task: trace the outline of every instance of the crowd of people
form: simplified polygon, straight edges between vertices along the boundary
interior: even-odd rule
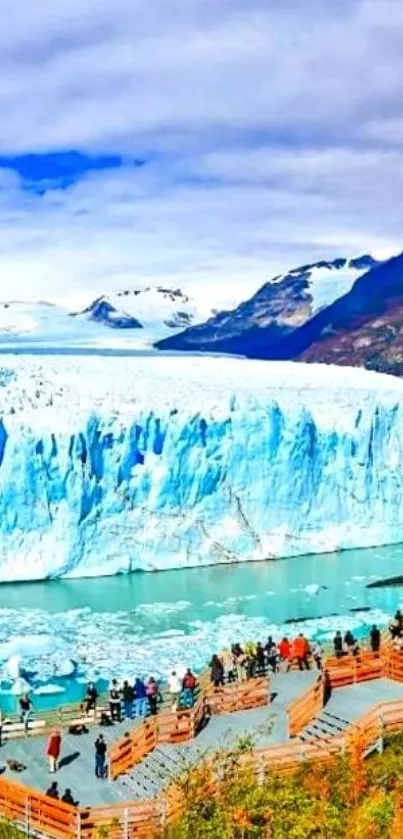
[[[109,716],[104,715],[100,724],[119,723],[124,719],[142,718],[150,714],[157,714],[158,705],[161,700],[161,694],[159,686],[155,678],[151,677],[146,681],[137,676],[132,685],[127,679],[120,684],[115,677],[111,682],[108,695]],[[88,686],[81,709],[88,715],[92,712],[96,712],[99,696],[98,690],[92,681]]]
[[[210,662],[210,679],[216,688],[235,681],[242,682],[254,677],[264,675],[269,672],[288,671],[294,664],[301,670],[310,669],[312,663],[318,669],[322,669],[323,649],[318,642],[310,643],[303,633],[299,633],[293,640],[283,637],[277,644],[270,635],[265,644],[261,642],[249,642],[242,646],[238,643],[233,644],[230,649],[224,650],[220,655],[214,654]]]
[[[123,719],[135,719],[157,714],[159,705],[163,702],[162,692],[156,679],[152,677],[145,681],[138,676],[132,685],[127,679],[119,684],[116,678],[112,679],[108,695],[109,714],[101,714],[101,725],[105,725],[122,722]],[[194,703],[197,679],[189,667],[182,679],[174,670],[168,679],[168,689],[172,710],[176,711],[182,708],[191,708]],[[85,714],[89,715],[97,709],[99,694],[96,685],[92,682],[88,684],[82,707]]]
[[[254,677],[280,671],[287,672],[294,666],[300,670],[315,668],[319,671],[323,669],[324,649],[318,641],[311,641],[301,632],[292,639],[285,636],[276,643],[270,635],[265,644],[249,642],[241,646],[238,642],[218,655],[214,654],[210,662],[210,679],[216,688],[235,681],[242,682]],[[360,644],[349,629],[343,636],[340,631],[336,631],[333,641],[334,654],[338,658],[349,654],[358,655],[360,651]],[[391,636],[403,647],[403,614],[398,611],[390,627]],[[374,624],[369,633],[369,648],[375,653],[379,652],[381,644],[381,630]]]

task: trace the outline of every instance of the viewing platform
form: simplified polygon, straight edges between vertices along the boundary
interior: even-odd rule
[[[38,733],[6,740],[0,751],[0,764],[6,766],[7,760],[15,760],[27,767],[20,773],[12,772],[8,766],[0,777],[0,813],[13,820],[27,832],[62,839],[95,839],[99,827],[113,825],[113,839],[129,839],[150,834],[178,815],[178,782],[186,769],[210,758],[219,747],[230,749],[247,736],[256,770],[272,767],[281,771],[295,768],[304,760],[329,760],[333,755],[351,750],[362,758],[372,750],[381,748],[386,734],[403,728],[403,654],[387,640],[378,654],[367,651],[337,659],[328,656],[323,673],[317,670],[281,672],[213,688],[208,672],[199,676],[200,691],[193,708],[175,712],[165,707],[159,713],[144,720],[126,720],[109,727],[89,725],[89,732],[79,736],[68,733],[67,722],[62,731],[62,749],[58,772],[51,776],[47,770],[46,749],[48,737]],[[96,779],[94,741],[101,732],[108,744],[108,779]],[[68,786],[79,803],[76,808],[44,795],[52,780],[57,780],[61,795]]]

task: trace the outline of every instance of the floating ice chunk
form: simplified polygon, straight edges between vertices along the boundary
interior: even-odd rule
[[[55,676],[62,677],[67,677],[71,676],[76,671],[76,665],[71,659],[67,658],[62,660],[56,664],[55,671]]]
[[[12,695],[19,696],[30,691],[30,687],[29,683],[26,680],[19,676],[14,682],[11,688],[10,692]]]
[[[33,635],[16,636],[9,641],[0,644],[0,660],[9,660],[13,657],[18,656],[23,660],[51,654],[63,649],[63,642],[54,635],[46,634],[41,634]]]
[[[56,684],[46,684],[48,685],[43,685],[36,688],[33,692],[36,695],[48,695],[64,693],[66,689],[61,686]]]
[[[20,675],[21,669],[21,657],[18,653],[9,658],[5,665],[4,669],[7,676],[12,680],[18,679]]]
[[[326,588],[325,586],[313,583],[312,584],[305,585],[304,590],[308,595],[312,596],[316,595],[322,590]]]

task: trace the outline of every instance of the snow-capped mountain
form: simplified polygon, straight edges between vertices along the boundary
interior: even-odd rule
[[[271,347],[275,347],[281,339],[290,334],[336,300],[348,292],[359,277],[381,263],[371,255],[367,254],[353,258],[339,258],[331,261],[323,260],[294,269],[267,282],[255,295],[232,311],[220,312],[205,323],[193,326],[181,333],[161,341],[156,346],[161,349],[225,352],[265,357],[269,357]]]
[[[207,307],[199,308],[194,300],[180,289],[149,286],[120,291],[99,298],[76,316],[117,329],[130,329],[143,328],[155,336],[170,335],[193,325],[199,322],[212,313],[212,309]]]
[[[378,371],[403,376],[403,253],[374,268],[358,279],[351,290],[345,295],[323,310],[280,344],[278,356],[282,358],[300,358],[304,360],[345,365],[363,366]]]
[[[81,323],[70,317],[68,311],[54,305],[44,302],[5,301],[0,303],[0,346],[11,346],[46,345],[50,346],[73,345],[97,345],[99,338],[99,329],[93,324]]]
[[[42,356],[18,355],[3,359],[0,378],[3,411],[0,426],[0,582],[61,577],[98,576],[140,570],[154,570],[256,560],[401,542],[403,513],[403,380],[377,373],[340,367],[227,358],[142,355],[132,358],[66,357],[55,354]]]
[[[208,306],[199,308],[193,299],[178,289],[146,287],[118,292],[98,298],[82,311],[72,313],[58,306],[45,302],[33,302],[11,301],[0,302],[0,346],[17,346],[80,347],[87,348],[96,347],[140,349],[150,347],[157,340],[182,330],[186,327],[206,318],[213,312]]]

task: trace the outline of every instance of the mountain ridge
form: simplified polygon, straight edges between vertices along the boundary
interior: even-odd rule
[[[357,278],[364,273],[382,263],[368,253],[352,258],[339,257],[333,260],[321,260],[295,268],[282,275],[278,275],[267,282],[251,297],[232,310],[220,312],[204,323],[193,326],[175,336],[171,336],[156,343],[158,349],[219,352],[241,354],[251,357],[268,358],[280,342],[345,292],[350,290]]]

